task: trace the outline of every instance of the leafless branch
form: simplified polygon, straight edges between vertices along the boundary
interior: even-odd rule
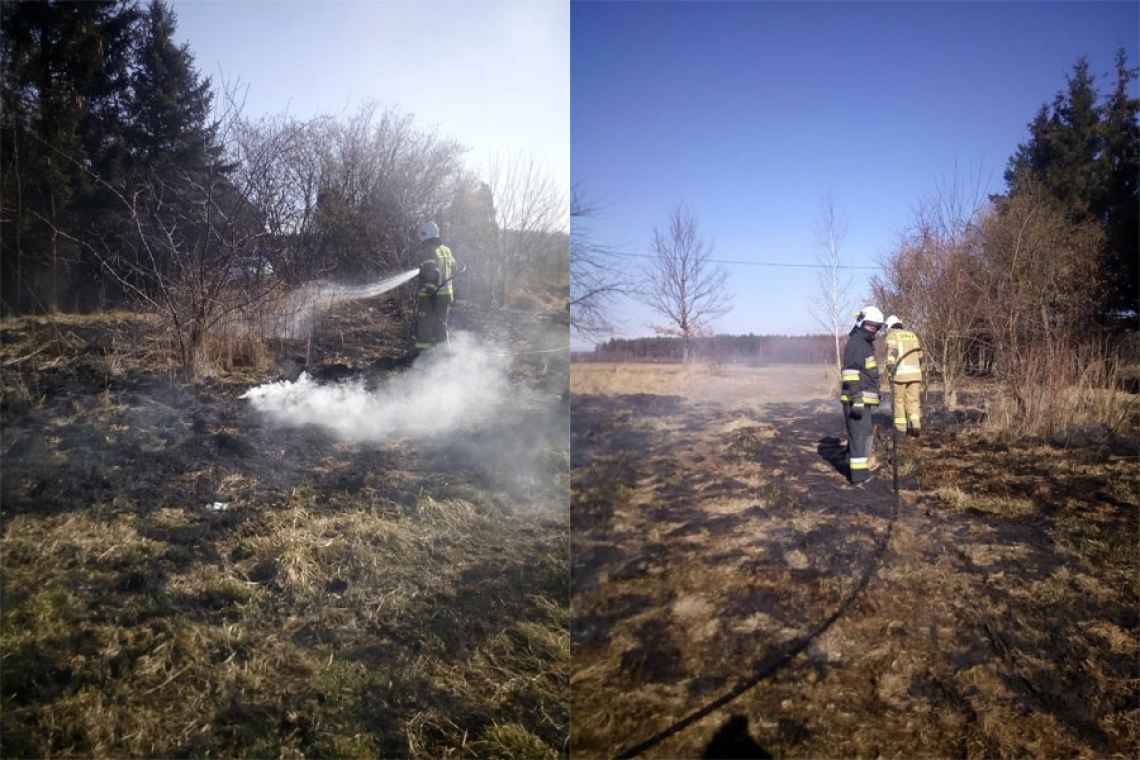
[[[690,340],[710,329],[714,321],[732,310],[732,296],[727,286],[727,273],[709,262],[713,249],[699,236],[697,218],[683,205],[679,205],[671,212],[667,231],[654,230],[651,250],[655,257],[646,274],[649,285],[643,296],[645,303],[668,321],[660,330],[676,333],[684,342],[683,354],[686,362],[690,359]]]

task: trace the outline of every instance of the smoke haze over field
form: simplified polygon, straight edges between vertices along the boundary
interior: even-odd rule
[[[420,357],[408,371],[395,375],[371,391],[361,380],[321,386],[304,373],[296,382],[283,381],[255,387],[242,396],[274,423],[289,426],[319,425],[340,438],[356,442],[376,442],[406,437],[425,438],[479,425],[497,414],[508,399],[508,356],[501,351],[481,344],[469,334],[457,333],[452,338],[450,347],[436,349]],[[510,391],[511,397],[519,392],[517,388]]]

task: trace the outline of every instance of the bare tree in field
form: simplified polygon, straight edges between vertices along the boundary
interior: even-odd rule
[[[670,215],[669,227],[665,233],[655,228],[652,249],[654,259],[647,273],[648,288],[644,296],[645,303],[667,320],[667,324],[657,328],[658,332],[680,336],[683,342],[683,360],[687,363],[691,358],[690,344],[692,338],[708,331],[713,321],[731,311],[732,296],[727,287],[727,273],[710,262],[712,248],[701,239],[696,218],[682,205],[678,205]]]
[[[584,221],[595,213],[595,209],[585,202],[575,189],[572,194],[571,207],[571,287],[570,306],[572,331],[583,337],[599,337],[613,331],[613,325],[608,313],[613,299],[626,293],[629,288],[620,269],[610,261],[610,249],[591,238]]]
[[[852,305],[850,296],[851,278],[844,276],[841,251],[847,232],[847,224],[835,207],[833,199],[829,196],[822,201],[818,223],[817,233],[820,250],[816,258],[820,270],[818,274],[819,291],[812,305],[812,312],[819,323],[833,336],[835,361],[837,370],[841,368],[842,358],[840,343],[850,316]]]
[[[536,266],[539,254],[553,233],[567,231],[567,198],[552,177],[541,168],[533,157],[520,154],[509,158],[495,158],[489,169],[488,181],[494,201],[495,222],[498,233],[498,270],[494,279],[504,304],[516,276]]]

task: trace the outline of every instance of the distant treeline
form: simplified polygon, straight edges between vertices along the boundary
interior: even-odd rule
[[[690,339],[691,357],[698,361],[749,365],[779,363],[823,363],[828,361],[833,344],[831,336],[821,335],[791,336],[780,335],[719,335]],[[612,339],[596,346],[593,352],[575,352],[573,359],[581,361],[609,361],[680,362],[683,358],[683,340],[678,337],[646,337],[629,339]]]

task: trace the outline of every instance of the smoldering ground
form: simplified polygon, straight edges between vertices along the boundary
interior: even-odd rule
[[[536,353],[566,343],[562,312],[518,314],[461,303],[451,316],[455,331],[480,335],[471,351],[409,361],[407,310],[392,297],[340,303],[321,315],[310,340],[271,342],[272,369],[238,368],[192,385],[172,383],[156,360],[152,324],[134,317],[25,319],[0,324],[2,478],[0,648],[4,649],[4,693],[0,695],[0,754],[7,756],[83,755],[368,756],[549,756],[565,745],[568,728],[569,609],[566,531],[569,454],[566,354]],[[241,395],[269,380],[289,379],[295,396],[302,364],[333,401],[361,388],[361,407],[322,406],[304,422],[274,420]],[[443,388],[461,389],[464,400],[430,413]],[[325,424],[339,408],[340,419],[374,417],[352,431]]]
[[[442,346],[419,357],[409,369],[381,380],[378,386],[370,389],[362,377],[333,384],[320,384],[304,373],[294,382],[286,380],[255,387],[242,395],[273,424],[284,426],[318,425],[342,439],[357,442],[380,442],[401,438],[433,438],[483,423],[503,405],[507,396],[506,353],[479,344],[471,335],[458,334],[450,346]]]
[[[333,383],[322,383],[303,372],[296,381],[283,380],[258,386],[242,395],[269,425],[280,428],[317,428],[337,440],[366,445],[402,444],[417,446],[443,470],[456,467],[476,469],[496,485],[516,490],[540,488],[559,468],[560,450],[567,445],[568,427],[567,411],[533,388],[511,382],[510,373],[515,356],[502,345],[483,341],[468,332],[455,332],[449,344],[424,353],[403,371],[368,377],[361,375]]]

